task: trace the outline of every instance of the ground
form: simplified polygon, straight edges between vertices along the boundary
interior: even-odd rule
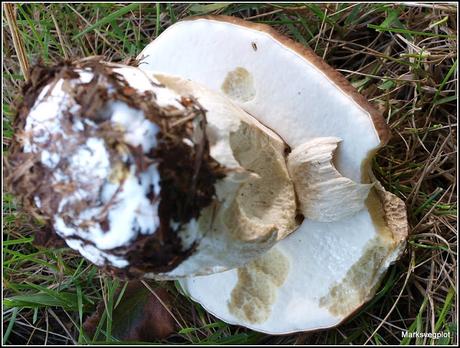
[[[14,4],[16,24],[9,25],[3,10],[3,154],[7,155],[13,135],[14,101],[21,97],[19,88],[25,79],[21,68],[41,60],[47,64],[61,59],[102,55],[106,60],[121,61],[136,56],[142,48],[173,23],[189,15],[224,14],[244,18],[250,21],[269,24],[282,33],[311,48],[328,63],[341,72],[385,116],[393,135],[387,146],[378,152],[373,165],[374,172],[385,187],[406,202],[410,226],[407,248],[400,261],[390,268],[373,299],[342,326],[319,332],[271,336],[228,325],[206,313],[201,307],[179,293],[173,282],[154,283],[169,290],[173,313],[180,327],[173,336],[155,341],[160,343],[255,344],[456,344],[456,249],[457,185],[456,181],[457,97],[457,6],[449,3],[360,4],[259,4],[218,3],[212,4],[142,4],[90,3],[32,4]],[[33,232],[41,227],[39,222],[24,214],[11,195],[3,192],[3,342],[9,344],[70,344],[95,342],[83,333],[82,324],[100,302],[103,313],[97,342],[116,342],[111,332],[115,319],[112,315],[118,301],[118,289],[125,289],[123,282],[106,276],[69,249],[46,250],[32,246]],[[411,338],[401,336],[405,332],[447,333],[447,337],[436,339],[427,337]],[[23,42],[24,50],[19,52],[13,43],[13,35]]]

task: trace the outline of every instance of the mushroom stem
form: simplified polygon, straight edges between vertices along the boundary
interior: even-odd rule
[[[149,74],[135,67],[103,62],[98,58],[62,63],[52,67],[36,66],[32,71],[32,80],[24,89],[25,101],[19,110],[15,141],[9,159],[9,184],[31,212],[36,211],[47,219],[58,236],[92,262],[121,277],[141,277],[170,279],[217,272],[244,265],[266,251],[296,227],[295,214],[296,209],[294,187],[289,176],[284,156],[284,143],[282,139],[223,96],[193,82],[176,77]]]

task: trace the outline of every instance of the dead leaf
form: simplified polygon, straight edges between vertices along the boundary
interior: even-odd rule
[[[134,341],[151,342],[165,338],[174,333],[176,329],[175,322],[172,316],[155,295],[150,292],[139,280],[129,281],[122,299],[112,314],[112,335],[118,339],[125,341]],[[86,319],[84,326],[85,332],[91,337],[93,337],[97,326],[104,311],[104,304],[103,302],[98,305],[95,313]],[[163,288],[153,286],[151,287],[166,306],[171,309],[171,302],[169,293]],[[122,287],[121,286],[114,298],[116,300]],[[104,339],[100,337],[97,339]]]

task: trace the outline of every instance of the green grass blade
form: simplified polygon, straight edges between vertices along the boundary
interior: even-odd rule
[[[161,12],[161,8],[160,3],[156,3],[156,17],[155,34],[155,38],[159,36],[160,32],[160,28],[161,24],[160,20]]]
[[[446,75],[442,81],[434,97],[435,102],[439,96],[445,85],[448,81],[455,71],[456,73],[458,60],[456,59],[454,63],[451,67]]]
[[[94,24],[88,27],[81,32],[75,35],[72,40],[76,40],[81,37],[87,33],[96,29],[102,26],[103,25],[108,24],[118,18],[122,16],[139,7],[139,3],[134,3],[126,6],[101,19]]]
[[[303,36],[297,28],[291,23],[287,24],[286,25],[290,32],[294,37],[297,41],[301,42],[303,45],[309,47],[308,42]],[[279,16],[279,17],[287,22],[289,21],[289,19],[286,15],[283,14]]]
[[[25,237],[27,238],[23,238],[11,240],[3,241],[3,246],[7,246],[21,244],[29,244],[33,242],[34,238],[32,237]]]
[[[443,191],[441,188],[437,188],[432,194],[426,201],[415,210],[413,214],[416,215],[417,215],[422,212],[425,208],[435,200]]]
[[[306,6],[322,21],[324,21],[332,26],[334,26],[337,24],[325,13],[323,13],[323,12],[319,6],[315,4],[307,4]]]
[[[20,14],[24,17],[34,36],[34,43],[38,43],[39,47],[40,46],[46,61],[48,61],[48,57],[46,53],[47,51],[43,42],[42,38],[36,29],[37,26],[27,14],[24,10],[22,6],[18,6],[18,10]]]
[[[13,310],[12,315],[8,324],[8,326],[6,330],[5,331],[3,338],[3,345],[6,345],[9,337],[11,333],[15,323],[17,315],[19,311],[19,308],[15,307]]]
[[[434,104],[435,105],[440,105],[452,102],[457,100],[457,96],[455,94],[454,96],[450,96],[443,98],[440,99],[435,101]]]
[[[443,308],[442,309],[440,314],[439,315],[435,325],[435,332],[437,332],[444,326],[447,313],[450,311],[455,294],[455,290],[454,288],[450,288],[445,299]]]
[[[344,22],[345,26],[356,24],[355,21],[356,19],[358,23],[360,18],[359,16],[358,16],[361,10],[363,5],[361,4],[357,4],[346,18]]]
[[[38,310],[39,308],[37,307],[33,309],[33,318],[32,322],[34,325],[37,321],[38,317]]]
[[[174,11],[174,9],[171,3],[167,3],[167,5],[169,16],[171,20],[171,21],[173,24],[177,21],[177,17]]]
[[[99,340],[99,337],[102,330],[102,326],[103,326],[106,320],[107,316],[107,314],[105,310],[104,310],[103,314],[102,314],[99,322],[96,329],[93,338],[92,343],[93,345],[95,341]]]
[[[20,307],[28,308],[32,308],[52,306],[66,308],[68,309],[68,304],[60,299],[45,293],[40,293],[36,294],[24,295],[20,295],[9,297],[4,299],[3,305],[7,308]]]
[[[205,4],[207,5],[199,4],[194,4],[190,6],[189,11],[196,15],[202,15],[227,8],[231,3],[217,2],[219,3]]]

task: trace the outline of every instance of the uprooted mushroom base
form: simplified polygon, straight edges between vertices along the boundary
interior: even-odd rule
[[[64,145],[69,148],[59,150],[61,154],[69,154],[75,151],[71,142],[64,142],[68,138],[77,139],[76,145],[86,141],[91,135],[103,140],[114,169],[112,173],[121,183],[131,161],[135,161],[137,176],[153,163],[157,163],[161,189],[158,195],[151,186],[147,197],[153,202],[158,200],[159,228],[151,235],[137,234],[137,238],[127,247],[113,248],[110,253],[124,255],[129,262],[129,266],[121,269],[105,264],[107,270],[123,277],[139,276],[145,272],[167,272],[190,255],[195,245],[184,250],[181,240],[176,233],[182,225],[199,216],[202,209],[211,203],[215,195],[214,183],[225,176],[225,169],[210,156],[206,131],[206,112],[195,99],[181,97],[179,101],[183,109],[159,107],[155,94],[148,91],[140,93],[130,86],[121,75],[113,71],[113,67],[96,59],[87,59],[76,62],[62,62],[50,68],[39,64],[31,70],[31,80],[23,88],[24,99],[18,107],[14,126],[18,133],[7,161],[7,180],[13,192],[21,197],[24,208],[34,215],[46,218],[51,229],[61,201],[80,185],[77,179],[60,188],[53,180],[53,171],[59,169],[65,174],[71,169],[65,156],[61,156],[56,168],[50,169],[40,161],[45,150]],[[63,85],[77,79],[82,72],[91,72],[93,76],[89,82],[78,84],[66,90],[79,106],[77,113],[72,110],[64,110],[61,124],[65,138],[51,139],[36,152],[24,152],[24,142],[28,135],[25,129],[27,117],[46,86],[53,86],[60,80],[64,80]],[[108,102],[119,101],[143,112],[146,118],[158,125],[157,144],[151,151],[145,154],[140,145],[136,147],[124,141],[122,131],[109,122],[106,107]],[[72,225],[71,217],[87,208],[102,203],[96,200],[83,200],[65,207],[63,217],[67,224]],[[75,118],[87,119],[93,126],[77,132],[73,126]],[[109,229],[109,222],[106,214],[101,214],[94,223],[99,223],[104,232]],[[71,237],[86,244],[92,243],[75,234]],[[113,198],[101,211],[107,211],[115,198],[115,194]],[[129,161],[124,160],[126,153],[130,154]],[[175,222],[175,229],[170,225]]]

